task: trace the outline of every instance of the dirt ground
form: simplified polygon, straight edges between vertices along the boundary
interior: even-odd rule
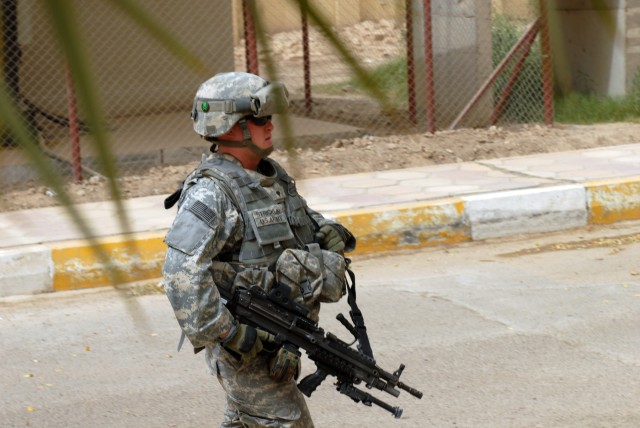
[[[507,129],[499,127],[484,129],[464,129],[422,134],[378,136],[369,136],[347,139],[340,139],[322,148],[299,148],[290,153],[278,149],[271,156],[285,166],[296,178],[301,179],[395,169],[508,157],[618,145],[640,143],[640,124],[622,123],[592,125],[558,125],[551,127],[533,125]],[[124,198],[130,198],[171,193],[198,162],[180,166],[154,167],[140,175],[122,177],[119,181]],[[35,186],[29,189],[0,194],[0,211],[10,211],[59,205],[58,200],[46,186]],[[76,203],[100,201],[110,199],[107,186],[104,180],[94,177],[80,184],[68,184],[67,189]]]

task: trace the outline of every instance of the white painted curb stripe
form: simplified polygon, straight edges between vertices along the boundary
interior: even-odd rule
[[[581,185],[565,185],[545,188],[538,188],[508,191],[461,197],[465,202],[465,214],[471,227],[471,234],[472,240],[478,240],[502,237],[518,234],[556,231],[565,229],[585,226],[587,222],[587,208],[585,187]]]
[[[0,250],[0,297],[10,296],[24,294],[36,294],[52,291],[53,275],[53,264],[50,249],[42,245],[35,245],[33,246],[27,246],[9,250]]]

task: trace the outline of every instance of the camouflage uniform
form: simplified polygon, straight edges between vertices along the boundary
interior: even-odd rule
[[[168,246],[163,272],[166,292],[182,330],[195,348],[206,348],[206,359],[212,374],[216,375],[226,394],[226,406],[222,426],[313,427],[304,398],[297,388],[295,380],[280,382],[268,376],[269,355],[265,350],[246,362],[219,344],[221,334],[231,329],[235,319],[222,303],[217,286],[229,288],[257,284],[267,289],[273,285],[275,279],[296,281],[304,268],[275,270],[280,256],[286,251],[288,258],[313,240],[313,234],[320,226],[329,223],[338,227],[349,251],[355,244],[355,239],[346,229],[326,219],[320,214],[310,209],[297,193],[294,182],[278,164],[268,158],[262,160],[257,172],[244,170],[236,159],[224,154],[212,154],[184,181],[176,218],[165,239]],[[266,210],[286,220],[265,234],[260,231],[255,214]],[[316,286],[314,299],[308,299],[315,318],[320,301],[337,301],[344,291],[329,287],[321,294]],[[332,278],[331,269],[327,269],[323,277]],[[279,265],[287,264],[284,257]]]

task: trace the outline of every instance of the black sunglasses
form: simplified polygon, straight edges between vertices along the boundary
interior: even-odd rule
[[[257,117],[253,116],[248,116],[248,120],[249,120],[254,124],[258,126],[265,126],[272,118],[272,116]]]

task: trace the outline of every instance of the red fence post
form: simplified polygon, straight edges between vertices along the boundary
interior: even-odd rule
[[[424,24],[426,76],[426,96],[427,130],[432,133],[435,133],[436,129],[435,118],[435,102],[434,79],[433,45],[432,23],[431,4],[431,0],[423,0],[424,16]]]
[[[310,55],[309,44],[308,21],[305,7],[306,5],[306,1],[300,1],[301,20],[302,32],[303,56],[304,89],[305,97],[305,110],[307,114],[311,114],[312,108],[311,81],[310,72]]]
[[[420,92],[420,114],[426,114],[426,127],[428,132],[435,133],[436,129],[435,109],[433,45],[431,0],[422,0],[422,15],[418,20],[423,28],[414,28],[414,13],[420,13],[420,3],[416,0],[406,0],[405,5],[406,12],[405,14],[407,61],[408,109],[409,120],[414,124],[418,124],[418,105],[417,92]],[[424,63],[416,63],[416,57],[421,59],[422,52],[415,52],[416,45],[414,39],[424,44]],[[421,117],[420,123],[422,127],[423,118]],[[419,74],[420,82],[416,81]],[[414,34],[419,31],[424,34]]]
[[[405,5],[406,12],[405,17],[407,52],[407,74],[408,96],[408,109],[409,119],[413,124],[417,124],[416,94],[414,60],[413,49],[413,33],[412,10],[412,0],[406,0]]]
[[[242,5],[244,26],[245,48],[246,66],[247,72],[258,75],[259,73],[259,68],[256,33],[253,18],[252,11],[255,10],[255,3],[250,6],[248,2],[254,0],[243,0]]]
[[[72,167],[73,181],[77,183],[81,182],[83,178],[82,176],[81,155],[78,124],[77,113],[77,106],[73,80],[69,67],[66,67],[67,87],[67,102],[69,126],[69,131],[71,143]]]
[[[553,85],[553,78],[552,59],[550,41],[548,22],[548,10],[546,0],[540,0],[540,41],[542,56],[542,69],[543,91],[544,119],[546,125],[552,125],[554,121],[554,109],[553,100],[554,96]]]

